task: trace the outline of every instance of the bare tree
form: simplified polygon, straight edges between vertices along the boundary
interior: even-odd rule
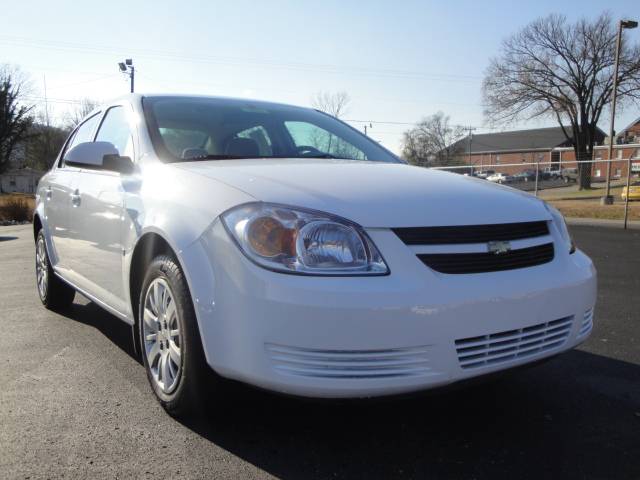
[[[423,119],[413,128],[403,133],[402,150],[403,157],[412,164],[422,166],[429,164],[448,165],[459,163],[457,157],[461,151],[459,141],[464,135],[464,127],[449,124],[451,119],[441,111]]]
[[[337,118],[343,117],[347,112],[351,99],[347,92],[341,91],[333,93],[320,91],[313,97],[311,102],[313,107]]]
[[[603,13],[593,21],[583,19],[570,25],[564,16],[552,15],[537,20],[503,42],[501,55],[491,60],[484,79],[483,90],[486,107],[485,114],[490,123],[507,123],[514,120],[547,117],[555,119],[562,128],[567,140],[572,143],[577,160],[591,159],[598,132],[597,125],[605,108],[609,105],[612,94],[616,41],[616,27],[609,13]],[[631,45],[623,36],[618,79],[619,98],[622,102],[640,98],[640,45]],[[580,188],[590,188],[591,164],[579,164],[580,174]]]
[[[25,103],[25,91],[28,86],[28,81],[17,69],[5,65],[0,67],[0,174],[8,168],[18,145],[28,138],[30,128],[33,122],[32,113],[33,106]]]
[[[52,166],[68,135],[69,131],[63,128],[48,124],[45,119],[40,118],[30,127],[28,137],[24,143],[26,165],[38,170],[47,170]]]
[[[66,117],[66,125],[69,130],[72,130],[77,125],[90,113],[99,106],[99,102],[88,98],[84,98],[78,103],[74,104],[72,108],[67,112]]]

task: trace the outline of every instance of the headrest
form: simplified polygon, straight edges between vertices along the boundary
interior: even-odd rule
[[[246,138],[234,137],[226,144],[225,155],[231,155],[245,157],[256,157],[260,155],[259,147],[256,141],[250,138]]]

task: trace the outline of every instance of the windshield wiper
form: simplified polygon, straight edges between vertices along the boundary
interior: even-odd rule
[[[289,157],[290,158],[308,158],[312,159],[315,158],[330,159],[334,159],[341,158],[328,153],[321,153],[323,154],[302,155],[297,155]]]
[[[241,159],[253,158],[255,157],[233,155],[219,154],[210,154],[206,155],[199,155],[191,157],[183,158],[176,161],[195,161],[216,160]]]
[[[326,153],[322,154],[306,155],[269,155],[247,156],[220,154],[216,154],[200,155],[174,160],[174,162],[204,161],[211,160],[223,160],[246,159],[280,159],[295,158],[312,159],[316,158],[331,159],[335,159],[342,158]]]

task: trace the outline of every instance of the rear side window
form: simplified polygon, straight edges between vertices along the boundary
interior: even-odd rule
[[[61,163],[61,167],[63,162],[64,154],[75,146],[81,143],[93,141],[93,135],[99,119],[100,115],[96,114],[88,119],[79,126],[73,134],[64,151],[62,156]]]
[[[103,120],[96,137],[96,141],[104,141],[112,143],[116,148],[120,155],[129,157],[134,160],[133,141],[129,120],[124,107],[120,106],[109,108]]]

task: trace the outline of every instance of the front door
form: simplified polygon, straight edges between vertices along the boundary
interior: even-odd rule
[[[124,300],[122,269],[122,234],[123,192],[120,175],[114,172],[83,169],[77,174],[78,178],[73,194],[77,200],[73,210],[71,222],[74,233],[72,242],[73,248],[73,255],[70,268],[80,277],[75,280],[78,287],[120,311],[125,311],[121,307]]]
[[[128,312],[124,288],[125,282],[123,276],[123,230],[125,226],[124,197],[125,193],[120,172],[83,168],[78,174],[78,180],[74,193],[78,201],[72,216],[72,229],[77,232],[74,242],[73,270],[79,274],[78,286],[90,294],[122,313]],[[133,139],[125,106],[116,106],[108,109],[96,135],[95,141],[107,141],[115,146],[120,155],[134,157]]]

